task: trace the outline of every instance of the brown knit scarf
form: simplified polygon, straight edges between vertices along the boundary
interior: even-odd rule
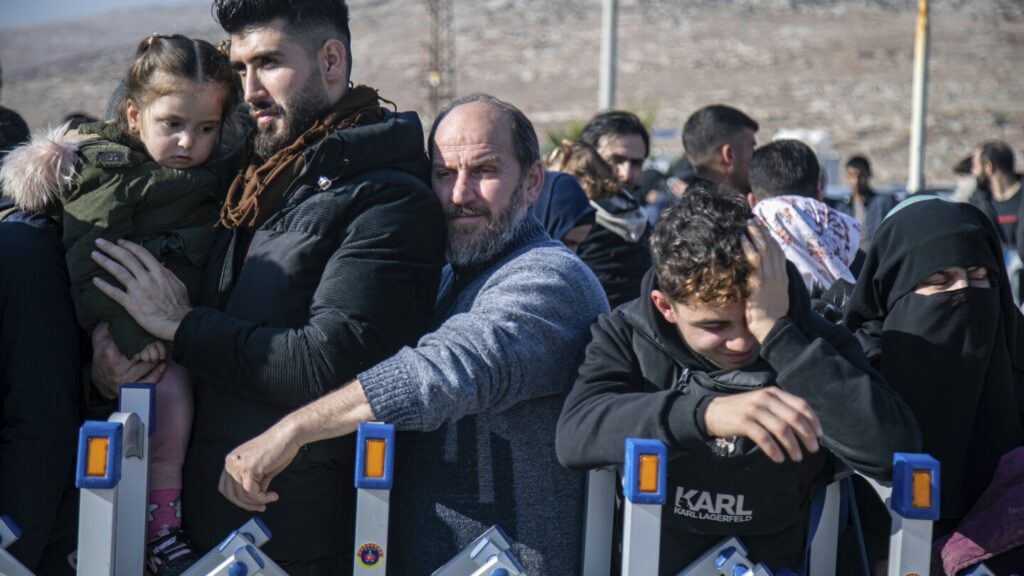
[[[253,152],[254,131],[247,140],[242,169],[230,186],[221,213],[220,224],[226,228],[246,228],[253,231],[267,221],[278,207],[289,185],[301,172],[304,161],[304,152],[335,131],[379,122],[384,117],[377,91],[367,86],[353,86],[323,117],[319,119],[293,143],[277,152],[261,164]]]

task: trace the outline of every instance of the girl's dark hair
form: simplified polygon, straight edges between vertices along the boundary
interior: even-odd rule
[[[127,103],[130,99],[136,108],[143,109],[156,98],[179,90],[181,81],[218,85],[224,88],[222,120],[229,117],[240,100],[240,81],[227,56],[219,51],[210,43],[200,39],[192,39],[179,34],[171,35],[153,34],[140,42],[125,79],[125,87],[115,120],[118,127],[126,133],[130,133],[127,116]]]

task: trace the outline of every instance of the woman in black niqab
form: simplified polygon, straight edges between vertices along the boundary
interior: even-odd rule
[[[1001,455],[1022,444],[1022,432],[1018,398],[1024,384],[1024,320],[1012,301],[998,236],[985,214],[970,205],[925,197],[908,200],[893,210],[876,232],[844,319],[848,328],[856,334],[871,361],[889,383],[910,405],[921,427],[925,451],[941,462],[941,522],[936,527],[936,536],[951,528],[965,515],[990,482]],[[972,271],[969,285],[925,295],[915,292],[928,277],[952,267]],[[987,282],[979,279],[987,272]]]

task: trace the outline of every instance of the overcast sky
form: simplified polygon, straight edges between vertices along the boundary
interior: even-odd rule
[[[115,10],[147,6],[193,4],[208,4],[211,0],[0,0],[0,29],[14,28],[64,20],[72,20]]]

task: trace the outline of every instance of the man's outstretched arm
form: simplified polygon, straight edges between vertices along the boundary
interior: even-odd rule
[[[266,505],[278,499],[278,494],[269,490],[270,482],[292,462],[301,447],[313,442],[347,435],[355,431],[360,423],[374,420],[374,415],[359,380],[355,380],[337,390],[289,414],[262,434],[235,449],[227,455],[219,487],[222,494],[237,506],[250,511],[265,511]]]

